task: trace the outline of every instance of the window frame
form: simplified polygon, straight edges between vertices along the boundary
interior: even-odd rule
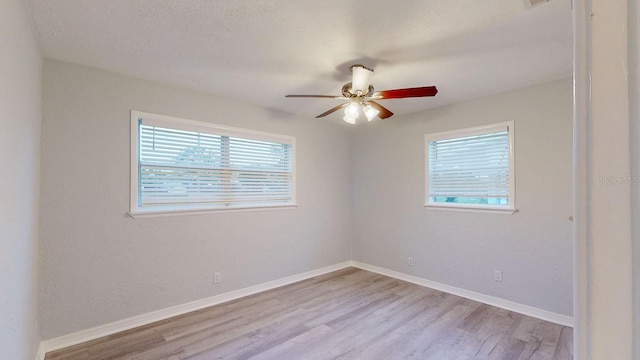
[[[163,216],[197,214],[219,212],[274,210],[296,208],[296,141],[295,137],[221,125],[207,122],[191,120],[153,113],[131,110],[130,125],[131,132],[130,153],[130,193],[129,216],[134,218]],[[140,178],[139,169],[140,150],[139,137],[139,120],[151,118],[162,126],[189,131],[200,131],[206,133],[253,140],[286,143],[291,145],[291,201],[286,203],[237,205],[229,206],[223,206],[204,203],[194,203],[178,205],[168,205],[148,207],[140,207],[139,202],[139,182]]]
[[[509,121],[472,127],[425,134],[425,198],[424,207],[428,209],[437,210],[482,212],[506,214],[513,214],[518,212],[516,205],[515,156],[514,146],[515,132],[515,121]],[[446,140],[493,133],[498,132],[505,127],[507,128],[509,147],[509,205],[472,204],[432,202],[430,194],[430,143],[434,141]]]

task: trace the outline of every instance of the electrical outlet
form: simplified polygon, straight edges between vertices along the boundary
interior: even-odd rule
[[[414,259],[413,257],[409,257],[408,260],[408,266],[414,266]]]
[[[213,275],[213,283],[216,284],[220,283],[221,279],[221,273],[219,272],[215,272]]]
[[[500,282],[502,282],[503,281],[502,272],[501,270],[495,270],[494,273],[494,280]]]

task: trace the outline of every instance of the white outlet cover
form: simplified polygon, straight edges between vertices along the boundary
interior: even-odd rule
[[[494,275],[494,280],[500,282],[504,281],[503,280],[502,275],[502,271],[500,270],[495,270]]]

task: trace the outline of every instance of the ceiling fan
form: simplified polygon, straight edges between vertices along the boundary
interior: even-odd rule
[[[369,122],[377,116],[383,119],[390,118],[393,114],[390,110],[379,104],[376,100],[395,99],[402,98],[435,96],[439,90],[434,86],[407,88],[380,91],[375,92],[373,86],[369,83],[374,71],[363,65],[357,64],[350,67],[352,74],[352,82],[345,84],[342,88],[342,96],[320,95],[286,95],[286,97],[299,98],[330,98],[342,100],[346,100],[346,102],[334,107],[315,117],[318,118],[324,117],[340,109],[345,108],[343,120],[350,124],[355,124],[357,119],[365,117]]]

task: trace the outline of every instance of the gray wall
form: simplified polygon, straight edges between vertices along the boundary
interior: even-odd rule
[[[125,318],[353,259],[571,316],[572,284],[571,196],[571,79],[563,80],[474,101],[351,128],[310,119],[305,119],[205,94],[75,65],[46,59],[43,76],[41,252],[40,318],[42,337],[47,339]],[[127,216],[129,200],[129,113],[132,109],[283,134],[297,137],[297,210],[238,212],[136,219]],[[516,133],[516,183],[518,215],[506,215],[424,210],[424,134],[515,119]],[[212,272],[221,270],[223,282],[212,286]],[[494,268],[504,271],[504,282],[493,282]],[[408,256],[415,257],[415,267],[407,267]]]
[[[19,0],[8,0],[0,2],[0,82],[0,166],[3,172],[0,182],[0,310],[0,341],[1,357],[7,359],[34,359],[39,341],[37,318],[38,230],[38,205],[40,150],[41,82],[42,60],[23,2]]]
[[[351,259],[352,215],[350,188],[350,128],[311,119],[305,119],[201,93],[145,81],[81,66],[46,60],[43,73],[42,174],[41,227],[42,249],[41,324],[43,338],[47,339],[117,320],[319,268]],[[235,212],[137,219],[127,217],[129,201],[129,113],[131,109],[293,136],[297,138],[297,209]],[[222,271],[222,283],[212,286],[213,271]]]
[[[572,315],[572,241],[570,216],[572,209],[572,81],[567,79],[499,95],[359,127],[353,136],[353,165],[355,229],[353,252],[355,260],[422,277],[427,279],[567,315]],[[429,210],[424,208],[424,134],[499,122],[515,119],[516,206],[520,212],[514,215]],[[494,282],[493,276],[495,268],[503,271],[504,282]],[[415,258],[415,267],[409,267],[406,260],[410,256]]]

